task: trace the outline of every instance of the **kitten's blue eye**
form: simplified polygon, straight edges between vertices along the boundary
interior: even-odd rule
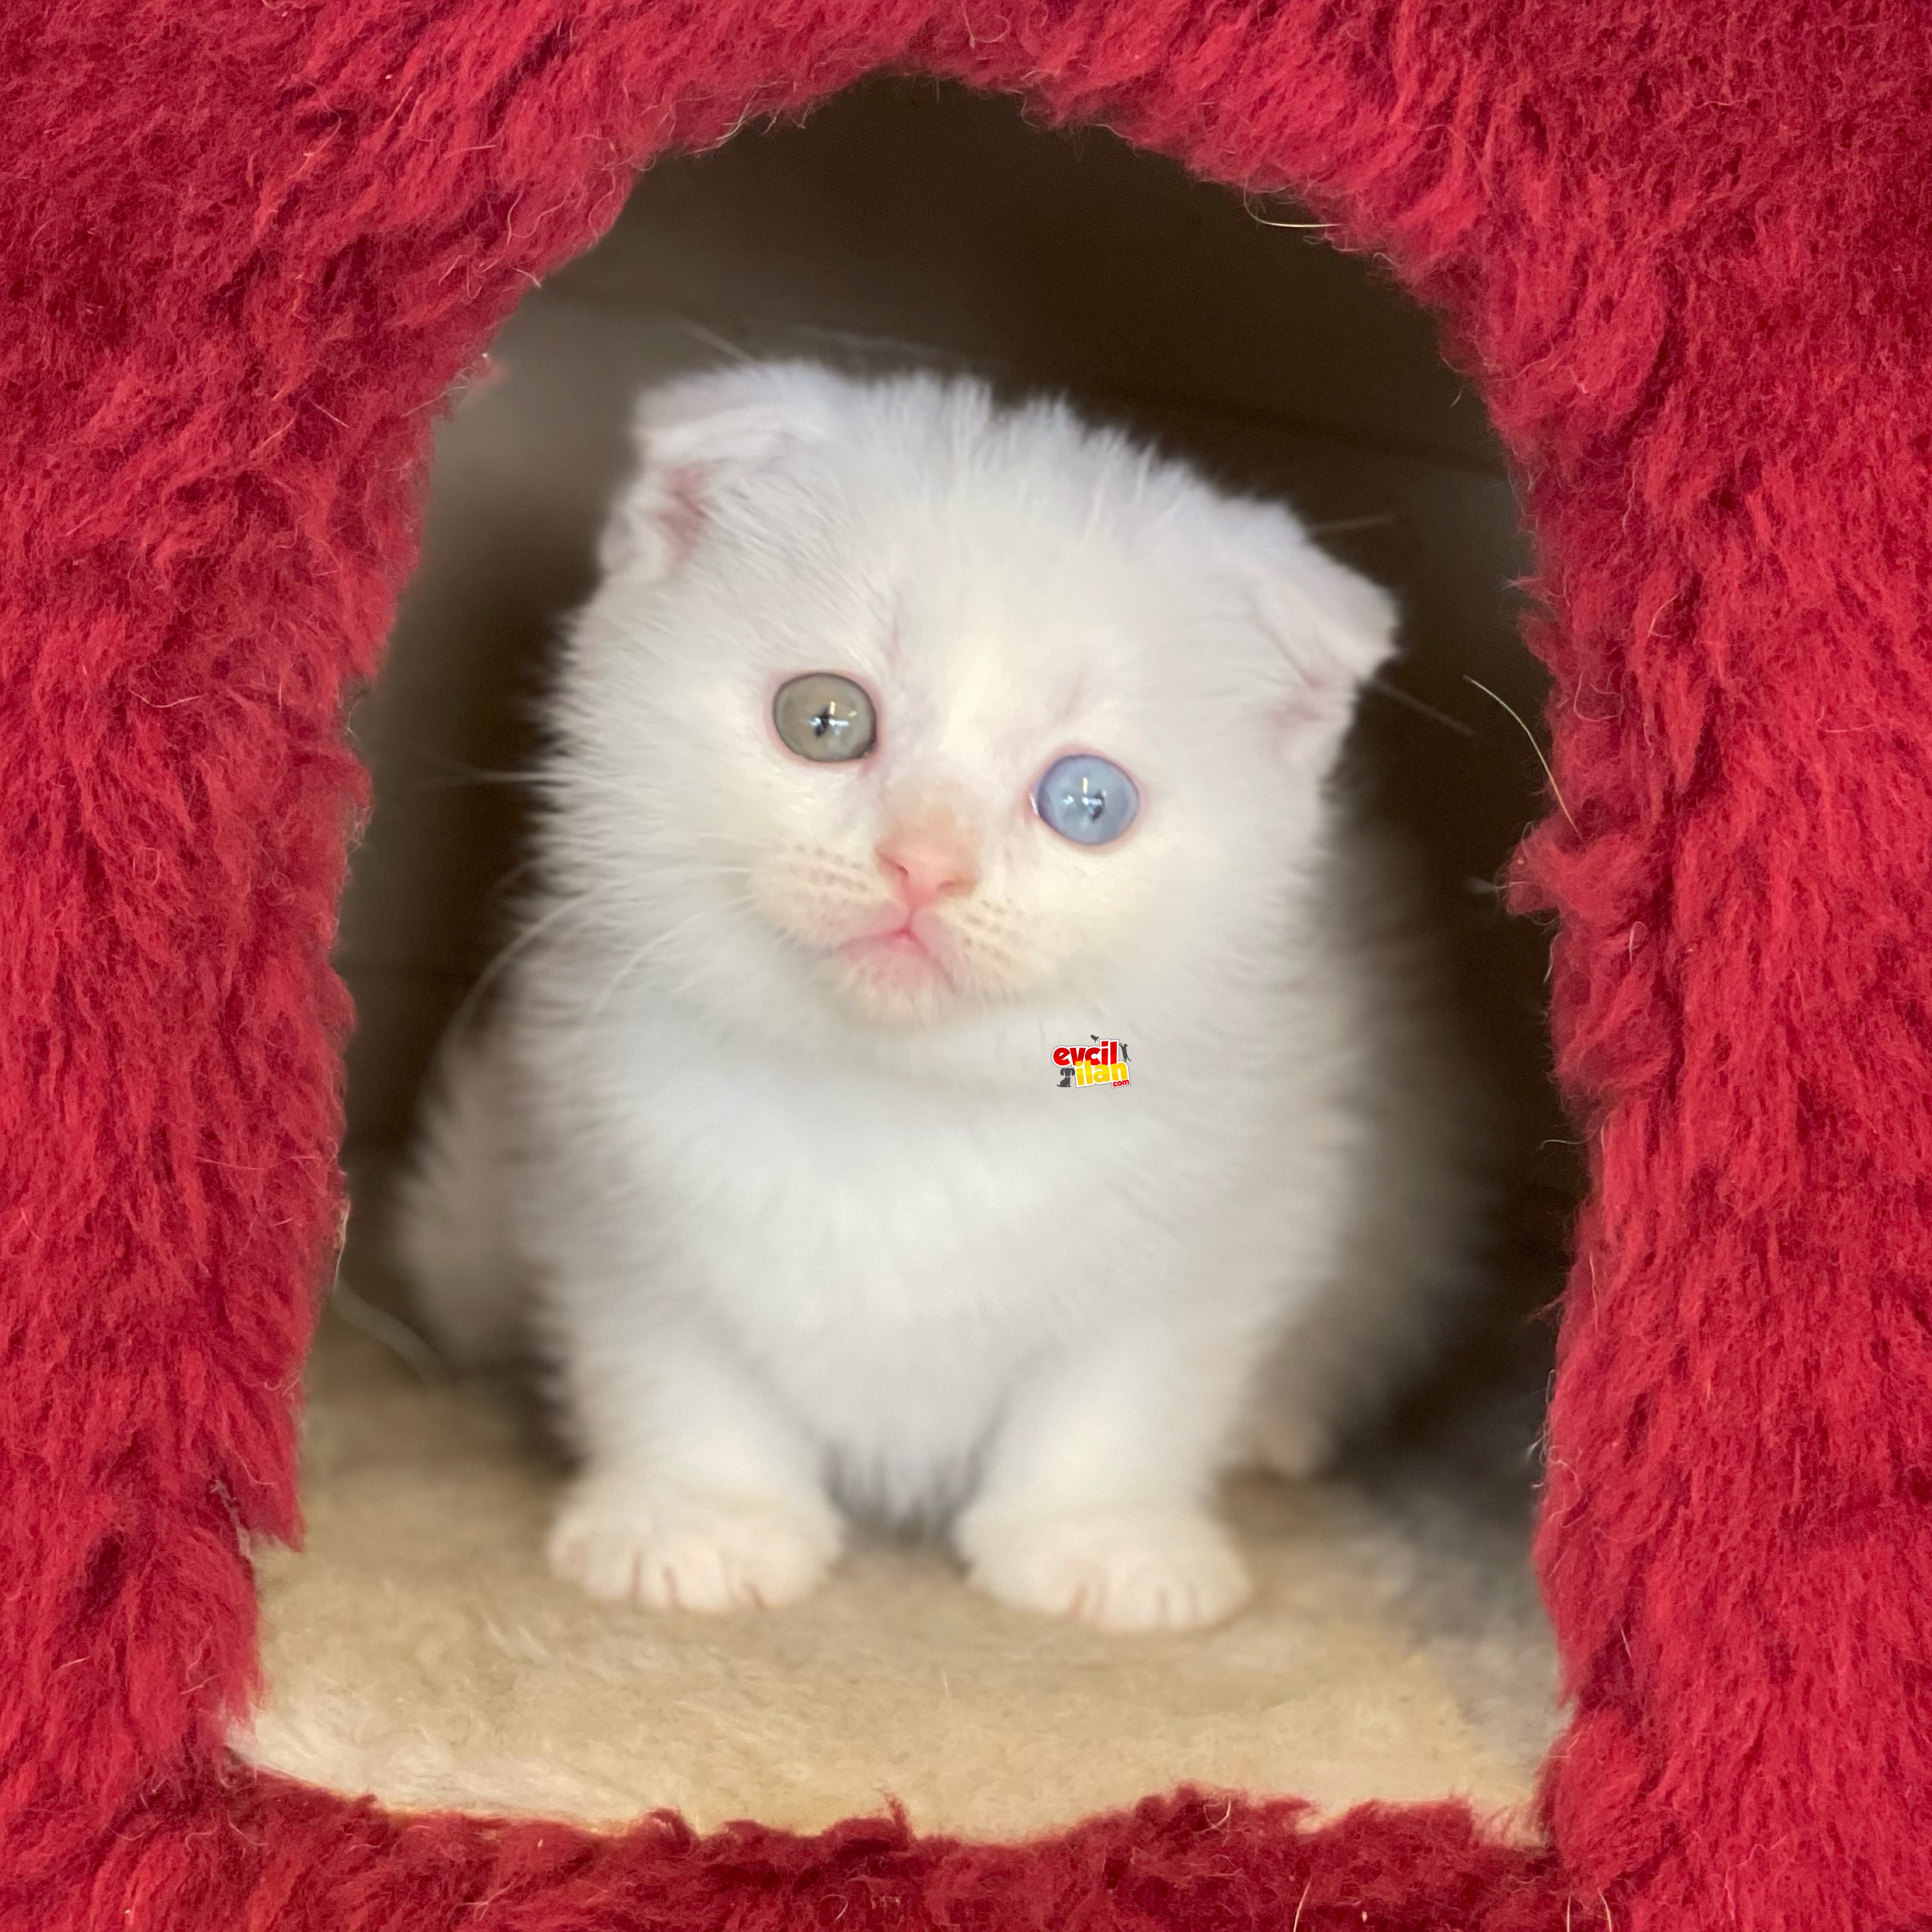
[[[1041,779],[1034,795],[1036,809],[1048,826],[1073,842],[1094,847],[1112,842],[1126,832],[1138,814],[1138,797],[1136,788],[1124,771],[1106,759],[1088,753],[1075,753],[1056,760]]]

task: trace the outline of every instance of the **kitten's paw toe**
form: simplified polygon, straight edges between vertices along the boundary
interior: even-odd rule
[[[586,1485],[567,1502],[554,1526],[548,1550],[552,1570],[602,1601],[633,1600],[650,1608],[715,1613],[788,1604],[805,1597],[820,1582],[838,1554],[842,1538],[838,1520],[828,1505],[816,1509],[797,1500],[737,1496],[649,1484],[627,1490]]]
[[[1202,1511],[1175,1508],[1054,1511],[1029,1515],[966,1518],[958,1537],[972,1582],[1006,1604],[1045,1613],[1076,1616],[1102,1629],[1117,1631],[1177,1630],[1211,1624],[1232,1615],[1252,1594],[1251,1577],[1226,1528]]]

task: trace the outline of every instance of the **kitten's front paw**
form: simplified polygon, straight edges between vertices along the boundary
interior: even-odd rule
[[[1226,1529],[1206,1514],[1190,1508],[1120,1508],[986,1517],[970,1512],[959,1526],[957,1540],[972,1582],[1006,1604],[1046,1613],[1078,1617],[1102,1629],[1116,1631],[1178,1630],[1214,1624],[1232,1615],[1251,1594],[1252,1580]]]
[[[838,1555],[843,1538],[839,1520],[829,1505],[794,1499],[739,1496],[650,1481],[628,1488],[608,1479],[584,1484],[566,1502],[549,1540],[549,1559],[553,1570],[601,1600],[631,1600],[651,1608],[712,1613],[784,1605],[802,1598],[818,1586]]]

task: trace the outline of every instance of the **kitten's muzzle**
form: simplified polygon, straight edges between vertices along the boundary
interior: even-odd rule
[[[968,896],[976,888],[980,878],[978,844],[969,830],[951,811],[932,807],[896,822],[874,849],[876,861],[895,896],[910,914],[944,898]]]

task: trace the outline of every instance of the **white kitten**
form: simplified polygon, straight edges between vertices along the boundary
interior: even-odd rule
[[[807,366],[773,364],[701,376],[646,395],[639,415],[644,464],[609,525],[602,585],[575,623],[557,688],[540,898],[492,1028],[448,1057],[404,1204],[403,1252],[445,1343],[472,1358],[506,1341],[525,1278],[586,1459],[551,1539],[552,1563],[596,1595],[704,1611],[790,1601],[814,1587],[841,1550],[842,1502],[895,1517],[944,1520],[974,1582],[1009,1603],[1123,1629],[1191,1625],[1228,1614],[1249,1589],[1243,1562],[1210,1508],[1216,1476],[1255,1437],[1275,1463],[1304,1471],[1422,1343],[1444,1292],[1465,1274],[1469,1199],[1448,1145],[1454,1119],[1384,946],[1363,928],[1362,852],[1342,857],[1329,779],[1361,684],[1390,650],[1391,606],[1274,505],[1235,499],[1047,404],[1004,411],[976,384],[917,377],[860,384]],[[1099,1040],[1123,1042],[1128,1084],[1066,1086],[1055,1054]]]

